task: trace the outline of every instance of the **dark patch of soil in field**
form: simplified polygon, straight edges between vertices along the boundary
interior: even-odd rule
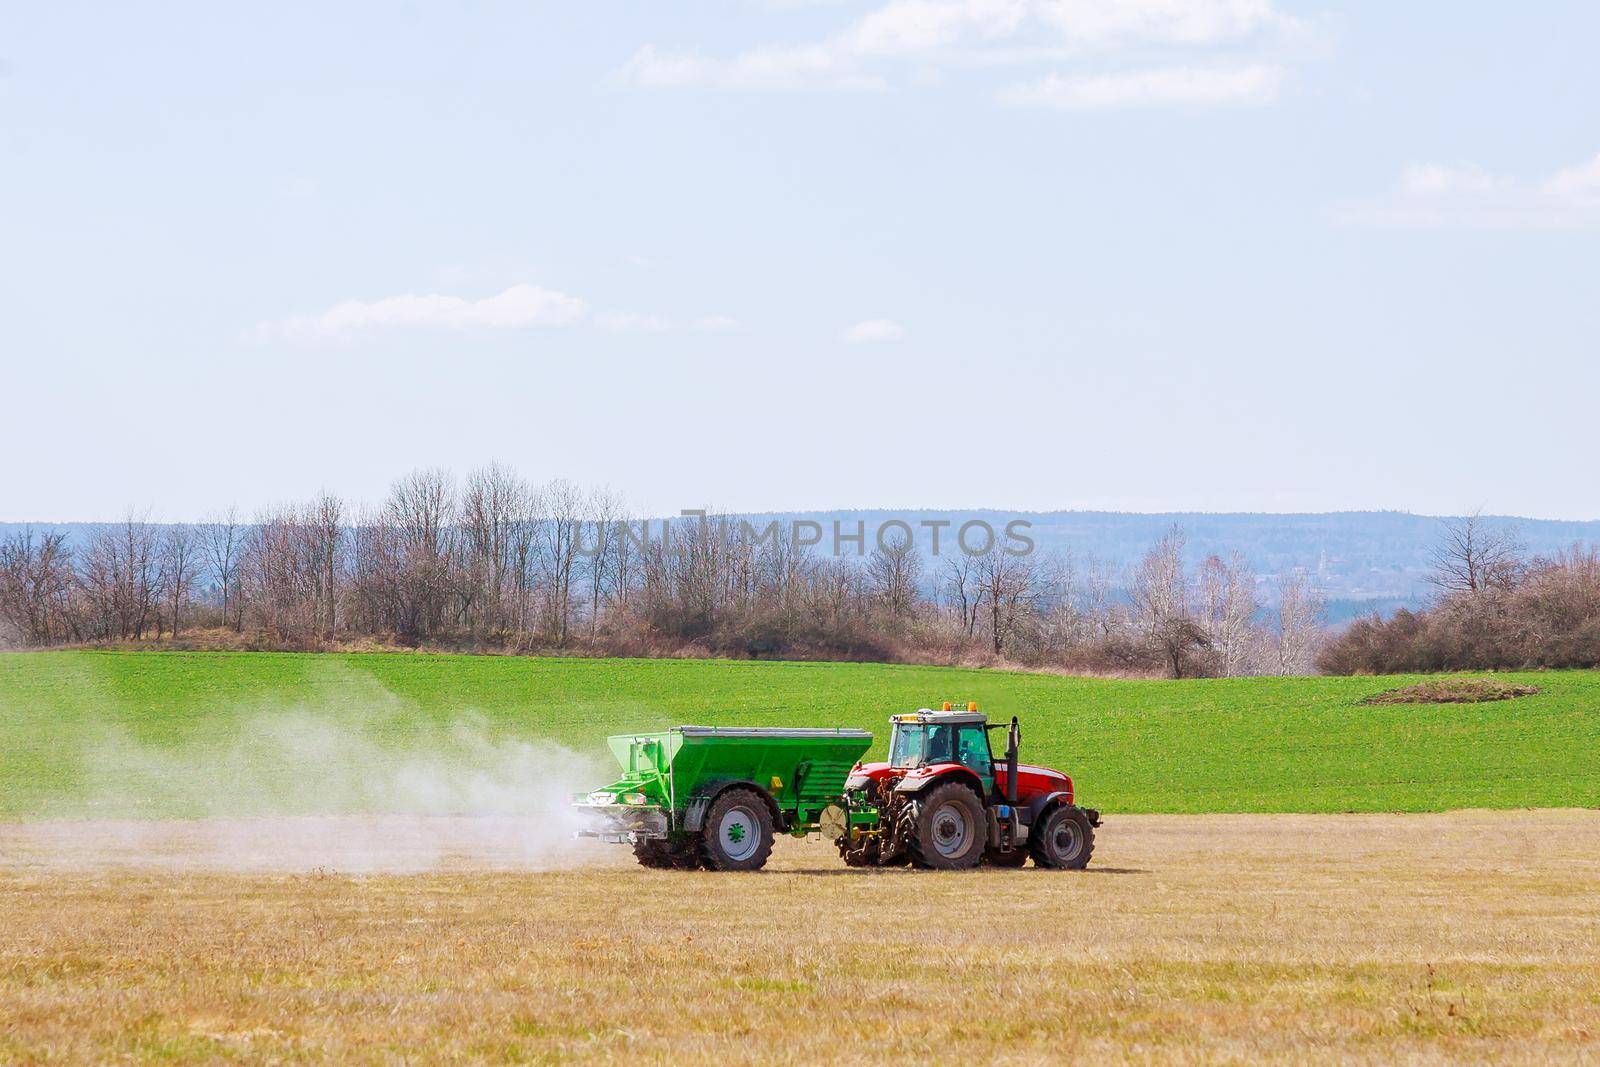
[[[1366,698],[1362,703],[1368,705],[1475,703],[1503,700],[1534,695],[1541,691],[1537,686],[1513,684],[1492,679],[1441,679],[1388,690]]]

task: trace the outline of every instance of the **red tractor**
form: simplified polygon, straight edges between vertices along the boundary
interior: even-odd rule
[[[1100,812],[1075,805],[1072,779],[1058,771],[1019,763],[1020,729],[1015,716],[1010,721],[1004,758],[995,762],[989,732],[1004,726],[990,723],[973,702],[959,712],[946,703],[943,708],[893,716],[888,761],[856,764],[846,783],[846,819],[837,843],[846,863],[855,866],[909,864],[936,869],[967,869],[983,863],[1003,867],[1021,867],[1030,855],[1039,868],[1082,869],[1090,859]]]

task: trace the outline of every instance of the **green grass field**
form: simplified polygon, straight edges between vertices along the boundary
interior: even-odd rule
[[[1414,678],[1330,678],[1128,681],[891,665],[604,660],[386,654],[352,655],[132,652],[51,652],[0,655],[0,820],[76,815],[71,800],[89,788],[83,752],[111,733],[149,753],[171,748],[191,755],[228,749],[242,721],[297,711],[334,718],[380,707],[381,743],[391,752],[434,743],[443,727],[465,716],[493,738],[522,737],[557,743],[603,759],[603,735],[679,723],[853,726],[875,730],[882,748],[888,714],[948,700],[976,699],[992,716],[1022,715],[1025,759],[1061,767],[1075,776],[1083,802],[1113,812],[1274,812],[1429,811],[1465,808],[1600,806],[1600,672],[1568,672],[1506,676],[1542,687],[1539,695],[1480,705],[1363,706],[1361,699]]]

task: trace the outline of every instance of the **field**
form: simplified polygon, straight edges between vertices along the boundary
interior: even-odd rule
[[[88,754],[132,749],[143,767],[166,753],[180,753],[185,768],[213,767],[226,752],[231,775],[273,780],[283,755],[267,746],[237,752],[240,725],[293,716],[307,723],[356,723],[363,758],[394,758],[442,747],[441,732],[464,720],[489,743],[536,738],[593,759],[583,773],[604,773],[603,734],[684,722],[856,726],[883,733],[889,712],[972,698],[996,716],[1022,715],[1025,757],[1074,773],[1084,801],[1110,812],[1319,812],[1599,806],[1600,676],[1590,671],[1503,676],[1542,688],[1538,695],[1485,704],[1364,706],[1362,699],[1414,678],[1312,678],[1151,682],[881,665],[576,660],[418,655],[315,656],[278,654],[58,653],[0,655],[0,820],[111,814],[167,815],[283,813],[287,804],[311,811],[371,805],[373,794],[208,790],[204,805],[191,793],[158,789],[160,775],[127,773],[119,796],[96,794],[108,775]]]
[[[1600,676],[1586,672],[1500,676],[1538,694],[1478,704],[1363,704],[1412,678],[1136,682],[893,666],[372,655],[54,653],[0,656],[0,1062],[853,1062],[923,1058],[1009,1062],[1550,1062],[1600,1059],[1600,810]],[[644,871],[619,847],[572,843],[562,797],[606,778],[604,734],[681,722],[862,726],[882,733],[888,713],[950,698],[1024,717],[1026,758],[1072,770],[1084,801],[1108,813],[1088,872],[851,870],[823,843],[782,841],[768,870],[751,876]]]
[[[745,876],[648,872],[613,856],[572,872],[453,870],[402,876],[228,874],[165,868],[57,868],[29,862],[44,826],[0,828],[0,1056],[0,1062],[597,1062],[864,1063],[937,1057],[940,1062],[1591,1062],[1600,1055],[1600,812],[1334,816],[1116,816],[1106,825],[1095,867],[1084,873],[985,870],[955,875],[841,869],[823,844],[784,842],[768,872]]]

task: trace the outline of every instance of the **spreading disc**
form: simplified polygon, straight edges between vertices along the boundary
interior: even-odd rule
[[[830,805],[821,812],[819,819],[819,826],[822,836],[826,839],[836,841],[845,836],[848,828],[848,823],[845,811],[839,805]]]

